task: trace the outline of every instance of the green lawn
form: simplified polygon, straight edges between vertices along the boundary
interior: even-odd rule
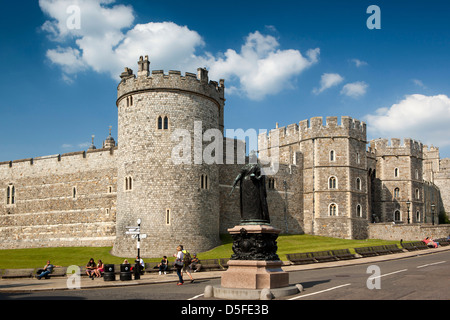
[[[17,268],[32,268],[43,267],[48,259],[55,265],[65,266],[76,265],[81,266],[85,265],[92,256],[96,262],[99,258],[106,264],[121,264],[125,258],[132,262],[135,257],[116,257],[110,254],[111,247],[101,247],[97,248],[85,247],[75,247],[71,248],[50,248],[28,249],[0,250],[0,269]],[[278,245],[278,254],[281,260],[287,260],[285,254],[289,253],[308,252],[337,249],[349,249],[354,253],[353,248],[389,244],[398,244],[398,241],[371,240],[350,240],[307,235],[280,235],[277,241]],[[232,240],[230,235],[221,235],[222,245],[206,252],[197,253],[200,259],[224,258],[228,258],[233,254],[232,249]],[[153,258],[151,259],[144,259],[145,262],[160,261],[162,258]],[[174,252],[168,252],[166,255],[170,258]]]

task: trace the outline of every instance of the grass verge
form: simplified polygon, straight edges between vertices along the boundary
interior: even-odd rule
[[[27,249],[0,250],[0,269],[31,268],[43,267],[48,259],[55,265],[66,266],[75,265],[84,266],[92,256],[96,262],[99,258],[106,264],[121,264],[125,258],[131,262],[136,257],[117,257],[110,254],[112,247],[71,247],[69,248],[49,248]],[[280,235],[277,241],[278,245],[278,254],[281,260],[287,260],[285,254],[290,253],[309,252],[338,249],[349,249],[354,254],[353,248],[360,247],[393,244],[398,244],[398,241],[373,240],[352,240],[324,237],[309,235]],[[200,259],[228,258],[233,254],[232,249],[232,239],[230,235],[221,235],[222,246],[221,245],[209,251],[197,253]],[[144,262],[159,261],[162,258],[144,258]],[[170,258],[175,251],[165,254]]]

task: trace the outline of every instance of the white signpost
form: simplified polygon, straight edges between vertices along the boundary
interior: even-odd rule
[[[124,233],[127,235],[131,235],[132,239],[137,239],[137,253],[138,263],[140,260],[140,239],[144,239],[147,238],[147,234],[142,234],[140,233],[140,229],[141,219],[138,219],[137,222],[138,226],[128,226],[125,228],[129,230]],[[139,273],[135,273],[135,277],[137,277],[137,274]],[[138,279],[140,278],[135,278]]]

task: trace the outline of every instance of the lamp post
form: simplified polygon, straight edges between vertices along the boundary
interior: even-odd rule
[[[407,209],[407,215],[408,213],[407,219],[407,223],[410,224],[410,207],[411,203],[409,199],[406,201]]]
[[[435,219],[435,204],[433,204],[435,203],[431,204],[432,214],[432,225],[434,225]]]

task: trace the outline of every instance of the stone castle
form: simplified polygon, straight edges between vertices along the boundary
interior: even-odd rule
[[[220,235],[240,222],[238,193],[229,196],[233,181],[243,164],[224,162],[209,163],[204,162],[176,163],[172,160],[174,149],[180,142],[173,139],[173,132],[178,129],[187,134],[193,158],[206,147],[195,136],[211,129],[221,133],[224,145],[231,143],[233,152],[244,146],[241,140],[224,137],[225,81],[209,81],[207,69],[199,68],[197,74],[174,71],[150,71],[149,57],[140,57],[136,76],[128,67],[121,75],[117,99],[118,121],[118,144],[109,133],[101,148],[92,147],[84,151],[4,162],[0,162],[0,187],[4,199],[0,203],[0,249],[69,246],[113,246],[112,253],[119,256],[135,256],[136,240],[125,234],[128,226],[135,226],[137,219],[141,219],[141,232],[148,236],[140,242],[141,256],[158,257],[172,253],[180,242],[192,252],[206,251],[220,244]],[[354,239],[398,237],[416,239],[423,234],[441,236],[448,234],[450,228],[438,225],[438,213],[450,211],[450,159],[439,159],[439,148],[425,146],[411,139],[373,140],[367,148],[366,124],[350,117],[327,117],[324,124],[323,118],[314,118],[258,135],[259,159],[272,161],[276,152],[279,159],[278,171],[266,178],[269,209],[272,225],[289,234],[309,234]]]

